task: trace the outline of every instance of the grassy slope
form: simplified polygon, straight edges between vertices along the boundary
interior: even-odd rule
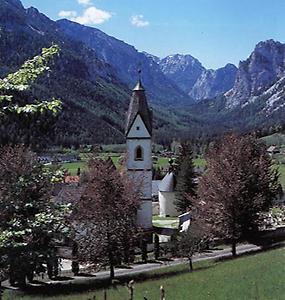
[[[265,142],[267,146],[272,145],[276,145],[278,146],[285,145],[285,134],[279,133],[274,133],[274,134],[261,138],[261,140]]]
[[[200,266],[202,268],[192,273],[184,273],[187,267],[186,265],[168,268],[169,273],[170,271],[182,272],[178,275],[170,276],[165,276],[158,279],[153,279],[135,284],[135,300],[141,300],[144,296],[148,299],[159,299],[159,289],[162,284],[165,288],[166,292],[166,299],[171,300],[185,300],[189,299],[202,300],[206,299],[217,300],[232,299],[236,300],[243,299],[256,299],[260,300],[265,299],[279,300],[284,299],[285,291],[284,278],[285,280],[285,269],[282,263],[285,258],[285,248],[274,250],[252,256],[244,257],[229,261],[216,263],[210,262],[206,262],[195,264],[194,267]],[[58,300],[81,300],[91,298],[96,294],[98,300],[104,299],[102,291],[97,291],[69,296],[49,297],[48,299]],[[128,299],[128,294],[126,288],[118,285],[117,288],[108,290],[108,300],[123,300]],[[33,300],[47,299],[45,296],[30,297],[26,297],[16,299]],[[165,273],[167,270],[163,270],[155,271],[155,273]]]

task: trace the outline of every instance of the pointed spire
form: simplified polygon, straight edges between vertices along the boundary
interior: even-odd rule
[[[145,90],[142,84],[140,76],[141,72],[139,69],[138,74],[139,72],[139,78],[138,82],[133,90],[132,96],[127,116],[126,133],[127,135],[135,119],[138,114],[140,115],[146,127],[150,134],[151,136],[152,132],[152,112],[149,108],[147,102],[145,94]]]
[[[139,79],[136,85],[133,90],[134,91],[145,91],[145,90],[142,84],[141,79]]]

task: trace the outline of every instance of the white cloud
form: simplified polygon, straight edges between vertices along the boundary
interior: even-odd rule
[[[61,11],[58,13],[59,17],[66,18],[73,18],[77,16],[77,15],[76,11],[63,11],[65,10]]]
[[[93,6],[86,9],[81,16],[76,16],[72,18],[72,20],[78,23],[85,25],[92,25],[104,23],[104,22],[109,20],[112,16],[113,15],[109,12],[102,10],[99,9],[94,6]]]
[[[92,5],[92,4],[91,0],[78,0],[78,2],[80,5],[84,5],[89,6],[87,5]]]
[[[131,17],[131,21],[132,25],[136,26],[137,27],[145,27],[150,25],[149,21],[145,20],[144,21],[144,16],[142,15],[134,15]]]

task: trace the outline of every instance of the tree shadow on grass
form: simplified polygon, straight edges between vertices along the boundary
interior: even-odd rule
[[[142,273],[125,275],[115,280],[111,281],[107,278],[86,278],[86,281],[75,281],[77,280],[66,282],[68,281],[62,282],[57,281],[50,283],[38,282],[38,285],[28,285],[18,294],[27,295],[42,295],[43,297],[52,296],[68,295],[73,294],[99,290],[112,287],[112,288],[117,289],[118,286],[126,285],[129,281],[133,280],[136,282],[140,282],[148,280],[157,280],[179,275],[189,273],[188,267],[184,268],[186,269],[169,271],[167,266],[165,272],[155,273]],[[209,268],[213,266],[205,266],[194,269],[194,272],[201,271]]]
[[[243,253],[238,254],[235,256],[230,255],[228,256],[217,258],[215,260],[216,262],[220,262],[234,260],[243,257],[252,256],[257,254],[262,253],[276,249],[284,247],[285,243],[283,242],[284,243],[280,243],[271,245],[267,244],[263,245],[261,249],[259,249],[252,251],[248,250]]]
[[[43,297],[50,296],[56,296],[73,294],[91,291],[102,290],[102,289],[111,287],[115,289],[119,286],[127,284],[130,280],[134,280],[136,282],[140,282],[148,280],[155,280],[167,278],[175,276],[189,273],[189,269],[187,267],[180,269],[169,270],[174,266],[170,266],[163,269],[159,269],[145,273],[141,273],[121,275],[114,281],[112,281],[108,278],[91,278],[94,276],[86,276],[86,280],[77,280],[60,282],[47,283],[43,283],[37,286],[29,285],[23,290],[21,294],[38,295],[43,295]],[[235,257],[230,256],[228,257],[214,259],[210,259],[207,265],[198,267],[194,268],[193,273],[203,271],[207,269],[216,267],[220,262],[256,254],[262,252],[282,247],[284,247],[284,244],[267,247],[256,251],[246,252]]]
[[[94,278],[97,276],[95,274],[85,273],[79,273],[75,276],[79,277]]]

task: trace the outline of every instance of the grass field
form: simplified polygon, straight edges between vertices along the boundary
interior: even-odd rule
[[[178,218],[174,217],[166,217],[154,216],[152,222],[154,226],[159,227],[174,228],[178,228],[179,222]]]
[[[77,174],[77,171],[79,167],[83,172],[86,168],[86,157],[82,156],[81,157],[82,161],[61,164],[63,165],[61,166],[68,171],[73,176]],[[110,153],[104,153],[100,156],[107,158],[109,155],[114,163],[117,167],[119,164],[120,154]],[[169,158],[163,157],[159,157],[157,163],[154,164],[155,167],[164,167],[168,166],[168,164]],[[194,159],[194,161],[195,167],[205,167],[205,160],[201,158]]]
[[[144,296],[149,300],[159,299],[159,289],[162,284],[166,291],[166,300],[189,300],[187,299],[199,300],[209,299],[214,300],[224,299],[235,300],[249,300],[253,299],[262,300],[285,300],[285,269],[284,265],[285,253],[285,248],[274,250],[250,256],[241,257],[236,259],[223,262],[204,261],[194,264],[195,272],[191,273],[187,273],[187,265],[182,265],[159,270],[148,273],[150,279],[142,282],[135,283],[135,300],[142,300]],[[50,299],[57,300],[86,300],[92,298],[96,294],[96,300],[103,300],[103,293],[101,290],[82,294],[78,294],[66,296],[49,297],[39,296],[18,296],[17,299],[30,300]],[[128,299],[128,293],[126,287],[120,285],[115,288],[110,288],[107,290],[108,300],[124,300]],[[154,276],[154,272],[161,277],[156,279],[159,276]],[[4,296],[5,300],[10,298]]]

